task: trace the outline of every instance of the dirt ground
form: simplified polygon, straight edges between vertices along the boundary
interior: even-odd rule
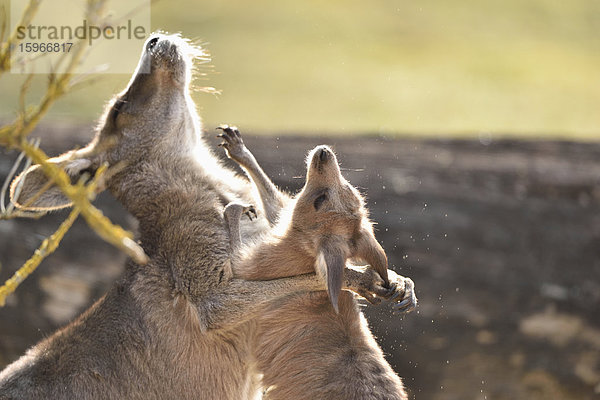
[[[420,303],[417,311],[403,317],[393,316],[389,307],[365,307],[365,312],[380,343],[393,367],[402,377],[414,398],[439,400],[504,399],[600,399],[600,143],[492,141],[392,139],[380,137],[255,137],[245,134],[247,144],[276,183],[293,192],[303,184],[305,151],[322,142],[334,145],[346,177],[367,196],[372,219],[377,222],[377,236],[389,255],[391,268],[414,279]],[[0,310],[0,368],[18,357],[26,348],[76,316],[102,295],[122,271],[124,256],[96,236],[82,221],[78,221],[58,249]],[[67,213],[60,211],[37,220],[0,221],[0,280],[5,281],[57,227]],[[83,145],[90,136],[83,128],[53,126],[41,129],[44,150],[54,155],[77,144]],[[102,194],[96,203],[112,220],[133,228],[135,222],[109,194]],[[7,174],[17,154],[0,151],[0,180]]]

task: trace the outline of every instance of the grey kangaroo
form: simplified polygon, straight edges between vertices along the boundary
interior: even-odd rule
[[[258,354],[259,366],[269,399],[406,399],[407,395],[400,379],[385,360],[351,294],[341,291],[344,268],[347,259],[362,261],[369,260],[378,271],[387,271],[387,260],[382,248],[375,240],[362,197],[342,176],[335,154],[326,146],[320,146],[311,151],[307,159],[307,176],[305,186],[296,197],[292,198],[279,191],[262,170],[251,153],[244,145],[239,131],[234,127],[223,126],[222,144],[228,155],[243,167],[256,185],[269,221],[275,228],[258,244],[243,248],[238,223],[243,207],[233,203],[225,209],[233,249],[240,254],[233,265],[234,276],[246,279],[271,279],[311,272],[314,268],[327,282],[330,304],[322,293],[299,294],[292,296],[276,308],[269,308],[259,316]],[[401,283],[403,296],[396,309],[406,312],[417,306],[413,282],[408,278],[395,276],[393,281]]]
[[[231,248],[223,213],[224,206],[233,201],[251,202],[249,185],[221,165],[200,137],[200,122],[189,93],[192,58],[203,54],[180,37],[155,34],[146,42],[136,71],[126,89],[112,101],[93,140],[84,148],[68,152],[51,160],[66,170],[74,181],[86,178],[104,164],[121,167],[106,182],[106,187],[139,221],[139,241],[151,261],[143,266],[128,260],[125,274],[106,295],[73,322],[31,348],[27,353],[0,373],[0,399],[250,399],[259,393],[255,357],[256,322],[252,318],[275,299],[295,292],[326,289],[321,279],[313,274],[269,281],[247,281],[233,277],[230,258]],[[39,166],[32,166],[13,181],[12,201],[23,206],[33,199],[30,208],[48,210],[70,206],[69,200],[53,185],[36,199],[35,194],[48,183]],[[241,225],[248,238],[261,229],[261,220]],[[369,282],[378,296],[392,296],[394,291]],[[14,188],[21,179],[23,184],[19,197],[15,198]],[[360,285],[371,278],[363,276],[358,279]],[[137,72],[148,66],[149,73]]]

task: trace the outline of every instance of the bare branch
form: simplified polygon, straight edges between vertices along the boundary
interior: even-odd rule
[[[27,105],[26,96],[32,81],[32,75],[27,77],[21,88],[18,100],[16,118],[10,123],[0,127],[0,146],[17,149],[22,151],[0,191],[0,219],[19,217],[38,217],[44,214],[16,209],[13,203],[5,204],[8,188],[25,156],[29,157],[24,168],[30,167],[31,163],[39,164],[42,171],[49,178],[48,184],[27,202],[32,202],[46,190],[55,185],[72,201],[74,210],[53,235],[44,241],[35,253],[0,290],[0,305],[4,303],[6,296],[14,291],[20,282],[35,270],[44,257],[52,253],[77,216],[81,214],[92,229],[102,238],[122,250],[140,264],[147,263],[147,257],[141,247],[132,239],[133,235],[117,225],[112,224],[91,202],[99,191],[105,186],[104,182],[111,175],[124,166],[113,166],[110,170],[105,166],[101,167],[92,181],[86,185],[82,182],[73,185],[66,172],[53,163],[49,162],[46,154],[38,148],[39,141],[30,142],[26,139],[56,101],[72,89],[89,82],[87,78],[88,74],[75,78],[74,74],[91,47],[82,39],[74,44],[72,51],[63,55],[53,66],[48,76],[47,88],[40,101],[34,105]],[[107,0],[86,0],[85,18],[93,25],[101,25],[105,15]],[[10,52],[19,44],[16,28],[4,43],[0,44],[0,75],[11,68]],[[27,26],[33,19],[42,0],[29,0],[18,26]],[[0,29],[0,38],[4,38],[6,31],[6,11],[3,7],[3,20]],[[22,182],[15,189],[18,197]],[[57,74],[58,70],[65,71]]]
[[[29,275],[35,271],[43,259],[55,251],[65,234],[70,228],[79,214],[79,209],[73,209],[67,218],[60,226],[56,232],[42,242],[41,246],[35,251],[33,256],[25,262],[23,266],[19,268],[11,278],[6,281],[4,285],[0,287],[0,307],[5,306],[5,301],[7,296],[14,292],[21,282],[26,279]]]
[[[8,189],[13,178],[16,174],[22,161],[25,157],[25,152],[21,152],[13,165],[2,186],[0,193],[0,220],[5,219],[10,219],[19,217],[34,218],[38,218],[46,214],[46,212],[34,212],[18,210],[15,210],[15,205],[10,201],[7,207],[5,204],[6,199],[9,198],[8,193]],[[21,192],[24,181],[20,181],[15,188],[15,197],[18,198]],[[31,164],[31,159],[27,158],[24,166],[22,170],[27,170]],[[36,200],[43,192],[41,189],[36,195],[31,198],[28,203]],[[33,140],[32,144],[35,148],[39,147],[40,139],[38,138]]]
[[[11,52],[20,42],[17,33],[17,28],[20,26],[28,26],[36,14],[42,0],[29,0],[27,5],[20,20],[6,42],[3,43],[0,47],[0,75],[4,72],[10,69],[11,63]]]

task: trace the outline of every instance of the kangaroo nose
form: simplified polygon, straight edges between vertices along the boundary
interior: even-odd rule
[[[150,39],[147,44],[146,47],[147,51],[148,51],[152,50],[155,46],[159,39],[158,37],[153,37],[155,38]]]
[[[330,155],[328,150],[323,148],[319,152],[319,158],[321,162],[324,162],[328,160]]]

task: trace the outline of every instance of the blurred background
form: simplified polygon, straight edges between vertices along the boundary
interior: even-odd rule
[[[417,312],[399,318],[387,307],[365,307],[365,312],[392,366],[404,379],[413,399],[600,399],[600,82],[600,2],[591,0],[370,1],[219,2],[158,1],[152,4],[152,29],[179,32],[204,44],[212,55],[212,62],[198,67],[197,87],[214,86],[221,94],[193,93],[210,137],[218,123],[238,124],[260,163],[281,187],[294,191],[303,184],[305,151],[320,143],[334,145],[347,178],[366,195],[379,238],[388,254],[392,268],[415,281],[420,304]],[[18,357],[26,348],[79,314],[104,293],[122,271],[124,256],[98,237],[79,220],[58,249],[0,310],[0,368]],[[108,99],[127,84],[130,75],[98,75],[94,84],[80,88],[57,103],[33,135],[42,138],[41,147],[52,156],[90,140],[94,124]],[[67,215],[59,211],[40,220],[0,220],[0,281],[5,282]],[[23,75],[5,75],[0,78],[0,122],[13,119]],[[134,229],[136,224],[110,195],[102,194],[96,203],[112,220]],[[4,180],[18,154],[0,149],[0,180]],[[35,103],[45,88],[45,76],[35,77],[29,99]]]
[[[373,133],[448,136],[469,136],[480,133],[500,135],[594,139],[600,122],[597,106],[600,102],[600,2],[593,0],[562,1],[558,0],[421,0],[417,1],[383,0],[370,1],[346,0],[283,2],[260,0],[219,2],[195,0],[153,1],[151,14],[152,28],[181,33],[204,44],[213,56],[212,63],[199,68],[206,76],[196,81],[198,86],[213,86],[223,93],[218,96],[197,93],[195,98],[209,127],[230,120],[256,133],[285,133],[326,132],[332,134],[356,134]],[[55,106],[50,117],[60,122],[75,120],[86,122],[98,117],[106,101],[127,83],[129,75],[104,76],[93,88],[75,92]],[[19,75],[1,81],[0,110],[10,115],[19,86]],[[45,87],[45,78],[41,76],[33,83],[38,92]],[[83,9],[84,1],[73,0],[73,7]],[[131,57],[131,72],[137,60]],[[49,8],[48,13],[63,11]]]

